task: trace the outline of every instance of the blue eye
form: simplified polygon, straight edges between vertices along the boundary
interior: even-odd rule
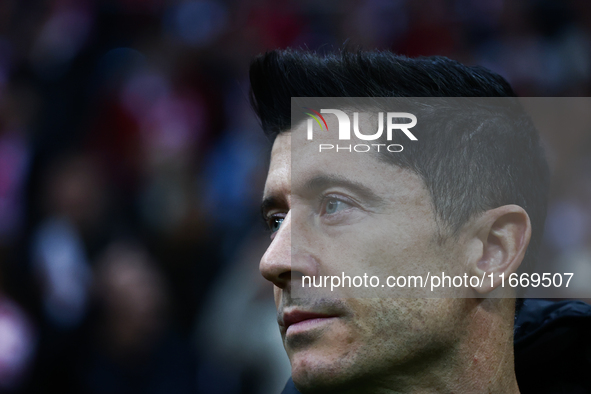
[[[326,203],[325,206],[325,213],[328,214],[333,214],[346,208],[350,205],[336,198],[329,198]]]
[[[273,216],[275,217],[271,217],[268,221],[268,224],[270,231],[274,233],[274,232],[278,231],[284,219],[283,217],[279,217]]]

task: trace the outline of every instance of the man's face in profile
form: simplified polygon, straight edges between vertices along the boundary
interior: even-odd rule
[[[394,370],[429,369],[431,363],[441,362],[441,353],[453,355],[454,347],[465,334],[470,318],[465,299],[420,299],[386,298],[384,292],[372,294],[372,288],[366,289],[363,297],[345,293],[328,297],[306,297],[302,289],[302,276],[333,275],[377,275],[383,283],[387,276],[416,269],[450,273],[459,270],[466,260],[466,249],[461,236],[456,239],[441,240],[430,196],[421,178],[413,172],[385,163],[372,153],[326,152],[319,154],[316,135],[314,145],[305,141],[305,123],[292,130],[279,135],[274,143],[264,194],[264,214],[272,231],[272,241],[260,264],[260,269],[264,277],[273,282],[279,324],[285,348],[291,361],[293,380],[300,389],[354,388],[352,382],[382,379]]]

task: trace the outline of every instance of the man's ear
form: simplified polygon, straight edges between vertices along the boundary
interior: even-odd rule
[[[524,209],[516,205],[506,205],[487,211],[475,220],[473,230],[473,245],[476,245],[469,259],[469,270],[472,275],[479,278],[486,277],[481,287],[473,287],[478,293],[487,294],[499,286],[501,282],[501,273],[506,280],[510,274],[516,272],[523,259],[531,237],[531,223],[529,217]]]

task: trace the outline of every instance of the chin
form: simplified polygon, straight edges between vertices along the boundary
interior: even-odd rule
[[[329,357],[325,355],[315,354],[311,351],[301,351],[291,356],[292,376],[294,383],[300,392],[305,393],[342,393],[351,387],[351,374],[346,364],[347,359],[342,357]]]

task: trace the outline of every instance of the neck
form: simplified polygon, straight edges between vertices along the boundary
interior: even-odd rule
[[[514,367],[513,332],[513,301],[509,299],[502,299],[498,300],[469,300],[476,304],[468,324],[467,336],[459,345],[458,350],[454,356],[457,361],[448,368],[445,381],[446,392],[491,393],[519,393]]]
[[[425,393],[491,393],[518,394],[519,390],[515,376],[514,367],[512,303],[512,299],[487,300],[467,299],[466,303],[471,311],[466,318],[467,328],[452,350],[435,355],[426,361],[406,367],[404,372],[397,370],[396,376],[372,381],[362,387],[352,388],[351,392],[394,393],[420,394]]]

